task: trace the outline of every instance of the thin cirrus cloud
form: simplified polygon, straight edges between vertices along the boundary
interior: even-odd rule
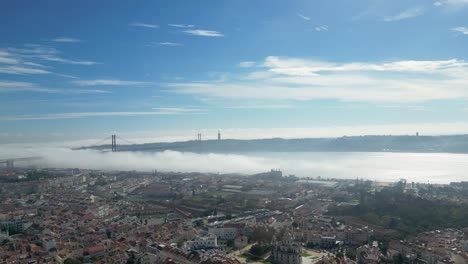
[[[168,24],[168,26],[179,28],[192,28],[196,26],[189,24],[188,24]]]
[[[136,85],[148,85],[153,84],[149,82],[135,81],[130,81],[114,79],[96,79],[94,80],[79,80],[73,81],[71,82],[78,85],[87,86],[117,86]]]
[[[0,50],[0,64],[17,64],[21,61],[17,59],[19,58],[15,58],[14,55],[9,52],[4,50]]]
[[[299,13],[297,15],[304,20],[309,21],[311,18]]]
[[[453,27],[455,28],[451,28],[451,30],[462,34],[464,35],[468,35],[468,28],[464,27]]]
[[[398,21],[406,19],[413,18],[419,16],[423,14],[423,9],[421,8],[410,8],[405,10],[404,10],[397,14],[391,16],[387,16],[382,19],[386,22],[391,22]]]
[[[61,94],[96,94],[111,93],[105,90],[91,89],[93,90],[85,89],[67,89],[45,88],[29,82],[7,81],[0,81],[0,93],[23,92],[25,91],[30,92],[44,93]]]
[[[321,25],[323,26],[319,26],[315,27],[315,31],[319,31],[317,32],[324,31],[328,31],[328,26],[326,25]]]
[[[436,1],[432,4],[435,6],[442,7],[448,7],[454,9],[459,9],[468,6],[468,0],[442,0],[438,1]]]
[[[240,62],[238,65],[239,67],[244,68],[249,68],[255,66],[256,62],[254,61],[242,61],[244,62]]]
[[[222,37],[225,35],[220,32],[211,30],[196,29],[192,29],[190,30],[184,30],[183,32],[190,35],[200,36],[207,37]]]
[[[76,38],[64,37],[60,37],[52,39],[52,41],[56,42],[69,43],[74,43],[81,42],[81,40]]]
[[[47,67],[45,66],[40,63],[52,62],[75,65],[82,65],[89,66],[99,64],[98,62],[87,60],[70,59],[62,57],[60,51],[54,48],[42,45],[32,44],[28,44],[20,47],[12,47],[0,49],[0,68],[2,64],[14,64],[16,67],[2,67],[2,73],[17,74],[46,74],[51,72],[42,69]]]
[[[44,69],[44,66],[38,63],[30,62],[31,61],[26,61],[19,55],[7,50],[0,50],[0,73],[7,74],[22,75],[31,74],[35,75],[36,74],[48,74],[52,72]]]
[[[33,68],[21,66],[3,66],[5,67],[0,67],[0,73],[9,74],[21,75],[30,74],[48,74],[52,72],[42,69]]]
[[[24,91],[43,92],[52,93],[56,91],[57,90],[50,89],[46,89],[38,87],[35,85],[31,83],[26,82],[10,81],[0,81],[0,92],[11,92]]]
[[[244,109],[248,110],[249,109],[288,109],[295,108],[295,106],[287,104],[256,104],[254,105],[247,105],[229,106],[228,106],[224,108],[233,109]]]
[[[156,108],[152,108],[152,110],[155,110],[159,112],[166,113],[174,113],[172,114],[180,113],[178,114],[185,113],[193,113],[204,112],[204,110],[197,108],[191,108],[173,107],[158,107]]]
[[[80,65],[89,66],[94,65],[101,64],[101,63],[93,61],[79,60],[75,60],[63,58],[54,55],[46,54],[41,54],[43,55],[38,55],[37,57],[43,60],[54,62],[62,63],[65,64]]]
[[[130,24],[130,26],[139,27],[154,29],[158,29],[159,27],[159,25],[155,24],[151,24],[138,22],[134,22]]]
[[[5,121],[12,121],[35,120],[43,120],[66,119],[88,118],[93,117],[119,117],[142,116],[172,115],[180,115],[180,114],[197,112],[197,109],[171,108],[154,108],[153,111],[120,111],[116,112],[112,111],[106,112],[77,112],[55,113],[32,115],[3,116],[0,116],[0,120]]]
[[[456,59],[427,61],[405,60],[375,63],[354,62],[343,63],[297,58],[270,56],[265,58],[263,62],[257,62],[259,66],[247,72],[235,75],[225,80],[212,80],[197,82],[179,82],[162,84],[170,88],[174,93],[235,100],[287,100],[308,101],[313,100],[332,99],[344,102],[393,103],[417,103],[438,100],[468,99],[468,65],[465,61]],[[255,74],[255,78],[250,77]]]
[[[158,42],[157,45],[162,46],[182,46],[182,44],[181,43],[171,42]]]

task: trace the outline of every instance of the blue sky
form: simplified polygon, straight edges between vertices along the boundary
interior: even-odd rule
[[[412,133],[416,130],[429,134],[468,133],[468,62],[468,0],[399,1],[130,1],[4,1],[0,12],[0,142],[12,142],[100,138],[114,132],[134,136],[138,134],[181,135],[194,138],[196,131],[208,131],[213,138],[217,129],[225,131],[227,137],[296,136],[322,136],[327,135]]]

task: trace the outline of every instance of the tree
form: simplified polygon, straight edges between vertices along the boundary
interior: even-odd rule
[[[400,264],[404,263],[404,260],[402,255],[401,254],[397,254],[399,255],[394,256],[393,261],[395,264]]]
[[[273,237],[275,234],[275,230],[272,228],[265,226],[258,226],[254,228],[251,239],[255,242],[264,243],[269,243],[272,241]]]
[[[67,258],[64,262],[64,264],[82,264],[82,262],[78,260],[68,258],[68,260]]]
[[[126,263],[127,264],[135,264],[136,262],[135,261],[135,257],[132,253],[132,256],[130,256]]]
[[[307,242],[306,246],[307,248],[311,248],[312,249],[316,247],[316,244],[314,242],[310,241],[308,242]]]
[[[294,221],[292,224],[293,228],[296,229],[300,226],[299,225],[298,223]]]
[[[346,252],[346,257],[347,257],[352,260],[356,260],[356,250],[351,248],[349,249],[347,249]]]
[[[234,240],[228,240],[226,244],[228,248],[229,247],[234,247]]]
[[[260,257],[266,253],[271,249],[271,246],[264,244],[254,244],[249,251],[251,254],[255,256]]]

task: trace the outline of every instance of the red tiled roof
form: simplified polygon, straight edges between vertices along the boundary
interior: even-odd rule
[[[94,253],[102,251],[104,251],[104,246],[102,245],[98,245],[96,246],[90,247],[85,250],[90,253]]]

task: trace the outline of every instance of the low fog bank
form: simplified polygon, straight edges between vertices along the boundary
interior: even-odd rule
[[[33,149],[29,148],[25,149],[17,148],[8,150],[9,157],[39,156],[43,159],[24,163],[44,167],[75,168],[105,170],[127,170],[150,171],[156,170],[163,171],[231,173],[237,172],[242,173],[253,173],[265,171],[270,169],[266,160],[262,158],[254,158],[241,155],[199,154],[185,152],[168,151],[151,153],[145,152],[102,152],[95,150],[73,150],[66,148],[45,148]],[[7,156],[2,152],[1,158]]]
[[[234,173],[252,174],[267,171],[273,168],[282,170],[285,175],[292,174],[301,177],[344,178],[352,179],[359,178],[390,182],[397,181],[401,178],[416,182],[445,183],[468,180],[468,154],[427,153],[323,153],[312,153],[308,152],[296,153],[270,153],[226,154],[202,154],[185,152],[169,151],[151,153],[145,152],[102,152],[94,150],[72,150],[68,148],[39,146],[33,148],[10,145],[6,148],[4,144],[0,151],[0,159],[5,158],[36,156],[44,157],[39,161],[34,161],[35,165],[43,167],[75,168],[109,170],[168,171],[192,172]]]

